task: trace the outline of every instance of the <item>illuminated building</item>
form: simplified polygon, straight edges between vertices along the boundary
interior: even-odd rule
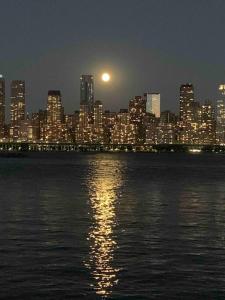
[[[187,83],[180,86],[180,121],[185,124],[186,123],[191,123],[193,120],[193,111],[194,93],[194,88],[192,84]]]
[[[201,107],[199,115],[199,139],[198,143],[201,144],[214,144],[216,140],[216,127],[215,112],[214,108],[210,102],[205,102],[205,104],[201,106]]]
[[[157,138],[157,128],[155,123],[149,123],[146,127],[146,136],[145,143],[148,144],[156,144]]]
[[[0,137],[1,139],[5,137],[5,131],[4,133],[5,125],[5,81],[2,75],[0,75]]]
[[[137,144],[141,144],[144,143],[145,137],[145,129],[143,123],[143,119],[145,115],[146,111],[146,101],[143,97],[139,96],[135,96],[133,100],[132,98],[129,102],[129,106],[130,122],[131,124],[135,125],[136,131],[136,142]]]
[[[179,139],[180,142],[185,144],[197,144],[198,142],[198,117],[200,108],[200,104],[198,102],[194,101],[194,88],[192,84],[188,83],[180,86],[180,108]]]
[[[155,117],[155,115],[147,112],[144,118],[145,134],[145,143],[148,144],[156,144],[157,138],[157,128],[159,121],[159,119]]]
[[[31,118],[33,130],[35,130],[36,134],[36,141],[41,141],[42,143],[45,139],[47,127],[47,110],[41,110],[41,109],[36,113],[32,113],[32,118]]]
[[[114,144],[135,144],[136,142],[136,137],[137,129],[136,125],[132,124],[130,121],[130,115],[127,109],[122,109],[117,115],[116,117],[115,124],[112,131],[111,138],[111,143]]]
[[[78,143],[83,144],[91,143],[93,141],[91,140],[92,134],[92,126],[93,128],[92,120],[93,120],[89,113],[89,109],[88,105],[84,104],[80,104],[79,121],[76,133],[76,139]]]
[[[160,94],[158,93],[145,93],[144,95],[146,102],[146,112],[154,114],[158,119],[160,116]]]
[[[27,120],[20,121],[20,127],[19,132],[18,141],[23,142],[36,142],[38,137],[38,127],[32,124],[32,120],[26,119]]]
[[[108,110],[106,110],[103,114],[103,138],[104,144],[109,144],[111,141],[111,136],[113,128],[115,124],[116,118],[116,112],[111,112]]]
[[[160,121],[158,125],[157,124],[156,135],[156,143],[159,144],[173,144],[177,142],[177,119],[176,115],[168,110],[161,112]]]
[[[61,95],[60,91],[56,90],[52,90],[48,92],[47,109],[47,124],[61,124],[62,122],[62,110]]]
[[[160,123],[156,128],[156,136],[155,143],[158,144],[174,144],[176,141],[176,136],[175,125],[171,123]]]
[[[94,104],[94,82],[93,75],[82,75],[80,78],[80,103],[81,105],[85,105],[88,107],[88,111],[89,113],[93,112]]]
[[[15,80],[11,82],[11,126],[18,125],[20,120],[25,120],[25,81],[19,80]]]
[[[92,138],[92,143],[96,143],[95,144],[99,143],[103,143],[103,109],[102,102],[100,101],[95,101],[94,106],[94,120]]]
[[[95,101],[94,106],[94,128],[102,128],[102,115],[103,113],[102,108],[103,110],[102,102],[100,101]]]
[[[47,123],[46,127],[45,140],[49,142],[55,142],[62,141],[64,140],[65,132],[65,126],[63,123],[63,111],[61,99],[61,95],[60,91],[56,90],[51,90],[48,92],[47,109]]]
[[[11,119],[10,136],[11,140],[18,140],[20,135],[20,123],[25,120],[25,81],[19,80],[13,80],[11,83],[11,108],[10,106]]]
[[[220,144],[225,144],[225,84],[221,84],[219,87],[219,94],[220,99],[217,100],[216,115],[216,137],[216,142]]]
[[[66,114],[65,117],[65,123],[68,133],[68,141],[75,142],[76,142],[76,130],[78,126],[79,122],[79,111],[76,111],[72,114]]]
[[[132,98],[129,103],[129,109],[130,117],[130,121],[136,124],[142,122],[143,117],[146,111],[146,103],[145,99],[144,99],[140,96],[135,96],[133,100]]]

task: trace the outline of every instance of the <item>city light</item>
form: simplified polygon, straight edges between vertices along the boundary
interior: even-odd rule
[[[26,93],[24,80],[12,80],[11,85],[10,124],[5,123],[5,79],[0,77],[0,135],[1,143],[37,143],[49,145],[49,150],[59,149],[60,144],[67,143],[81,147],[95,144],[98,150],[101,144],[103,149],[130,151],[138,147],[139,151],[159,151],[150,146],[155,145],[225,145],[225,104],[224,83],[218,86],[220,97],[215,108],[212,102],[208,101],[201,103],[195,99],[194,88],[193,84],[189,83],[180,85],[179,116],[169,110],[161,111],[161,96],[159,92],[153,93],[148,92],[134,97],[128,102],[128,107],[116,112],[104,110],[103,101],[95,100],[94,81],[94,76],[89,74],[80,76],[80,109],[71,114],[65,114],[63,104],[63,97],[60,90],[48,90],[47,107],[31,114],[26,114]],[[110,80],[110,73],[102,73],[102,79],[105,83]],[[175,151],[172,147],[169,151]]]

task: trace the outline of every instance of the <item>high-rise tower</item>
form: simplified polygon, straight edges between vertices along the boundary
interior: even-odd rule
[[[63,109],[61,99],[61,94],[59,90],[50,90],[49,92],[48,90],[47,109],[47,128],[45,138],[47,141],[56,142],[63,140],[64,135],[63,128]]]
[[[0,134],[2,138],[4,134],[5,117],[5,81],[2,75],[0,75]]]
[[[225,142],[225,84],[221,84],[219,87],[219,99],[217,100],[216,113],[216,124],[217,122],[216,137],[217,143],[222,144],[224,144]]]
[[[13,80],[11,83],[11,126],[15,126],[19,125],[20,121],[26,120],[25,119],[25,81],[21,80]]]
[[[187,123],[192,122],[194,113],[193,112],[194,94],[194,88],[192,84],[188,83],[180,86],[180,121],[183,123]]]
[[[52,90],[48,91],[47,112],[47,124],[53,125],[60,124],[61,124],[62,120],[62,110],[61,95],[60,91],[56,90]]]
[[[93,112],[94,104],[94,82],[93,75],[82,75],[80,78],[80,104],[83,105],[87,105],[88,107],[89,113]]]
[[[158,118],[160,117],[160,94],[158,93],[147,93],[143,96],[145,96],[146,102],[146,112],[156,115],[154,116]]]

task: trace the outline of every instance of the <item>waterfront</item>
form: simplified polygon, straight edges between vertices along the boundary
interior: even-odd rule
[[[103,298],[116,299],[225,299],[225,224],[224,220],[225,204],[225,187],[224,183],[225,165],[225,156],[221,154],[198,154],[194,155],[182,153],[159,154],[149,153],[54,153],[29,153],[23,158],[0,158],[0,253],[1,257],[0,272],[1,299],[99,299]]]

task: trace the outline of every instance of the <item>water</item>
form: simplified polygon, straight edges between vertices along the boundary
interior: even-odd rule
[[[225,299],[225,156],[216,154],[189,155],[185,154],[132,154],[126,153],[114,154],[40,153],[29,153],[26,158],[0,158],[0,299]]]

